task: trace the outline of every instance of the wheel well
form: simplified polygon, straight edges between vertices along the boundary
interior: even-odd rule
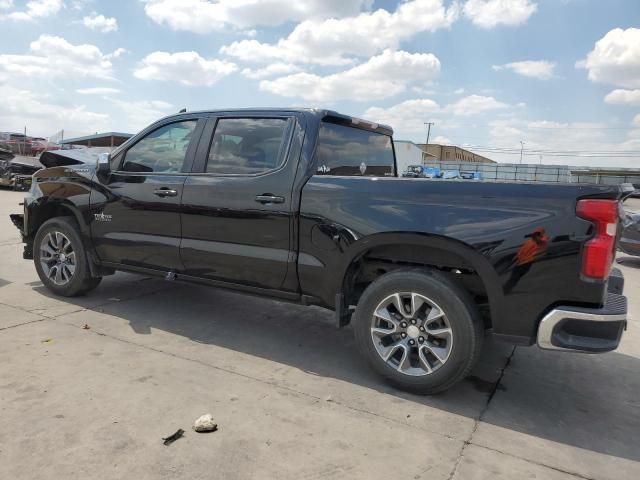
[[[77,220],[73,211],[68,207],[61,204],[51,203],[43,205],[37,209],[37,213],[29,223],[30,231],[31,229],[30,236],[33,238],[44,222],[52,218],[64,216],[71,216],[76,222]]]
[[[360,297],[368,285],[381,276],[392,271],[405,268],[431,268],[437,270],[470,293],[475,302],[487,328],[491,327],[488,296],[486,287],[482,279],[473,266],[468,260],[458,254],[446,249],[427,247],[419,247],[409,244],[395,244],[376,247],[369,249],[352,262],[347,270],[343,282],[344,306],[348,308],[357,305]]]

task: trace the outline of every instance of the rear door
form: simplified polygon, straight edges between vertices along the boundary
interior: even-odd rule
[[[194,116],[166,122],[155,126],[124,151],[117,154],[112,161],[113,171],[106,175],[97,175],[97,181],[103,188],[94,189],[91,199],[93,218],[91,229],[96,251],[101,261],[167,271],[182,271],[179,250],[181,233],[180,208],[184,185],[188,172],[191,168],[199,137],[206,121],[204,117]]]
[[[268,115],[240,115],[218,115],[210,120],[202,139],[192,173],[185,183],[182,205],[183,237],[181,247],[181,257],[187,274],[203,278],[263,288],[278,289],[282,287],[289,265],[293,264],[290,241],[294,208],[292,204],[292,190],[301,144],[301,138],[294,139],[294,131],[301,135],[302,131],[294,114]]]

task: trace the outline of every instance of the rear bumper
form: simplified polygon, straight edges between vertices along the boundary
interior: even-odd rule
[[[615,350],[618,346],[627,324],[627,298],[620,294],[622,289],[619,278],[610,287],[604,305],[600,308],[562,307],[555,308],[546,315],[539,324],[537,339],[538,346],[543,349],[592,353],[600,353]],[[613,290],[620,293],[612,293]]]

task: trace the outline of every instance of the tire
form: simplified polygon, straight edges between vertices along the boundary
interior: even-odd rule
[[[53,217],[42,224],[35,236],[33,249],[34,261],[37,273],[43,283],[49,290],[57,295],[68,297],[81,296],[96,288],[101,281],[102,277],[92,277],[85,248],[78,232],[77,222],[71,217]]]
[[[367,287],[360,299],[353,318],[356,342],[360,351],[375,371],[396,387],[416,394],[434,394],[448,389],[468,375],[480,354],[484,331],[484,327],[472,298],[466,291],[438,272],[426,269],[413,269],[390,272],[377,279]],[[404,314],[395,306],[399,304],[404,310]]]

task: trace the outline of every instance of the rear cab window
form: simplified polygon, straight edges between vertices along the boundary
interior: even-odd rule
[[[349,126],[323,121],[321,125],[317,150],[317,175],[391,177],[395,176],[395,160],[392,139],[390,135]]]

